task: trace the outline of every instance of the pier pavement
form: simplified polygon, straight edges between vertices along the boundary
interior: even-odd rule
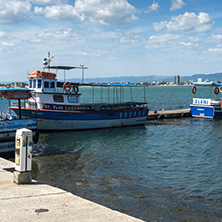
[[[65,191],[51,186],[34,181],[30,184],[26,185],[18,185],[13,183],[13,177],[14,163],[0,157],[0,222],[12,222],[17,221],[21,222],[38,221],[47,221],[54,222],[52,221],[67,222],[71,221],[86,222],[117,222],[121,221],[128,222],[141,222],[142,220],[138,219],[89,201]]]
[[[147,120],[154,120],[165,119],[176,118],[174,119],[178,118],[191,117],[191,114],[190,109],[181,109],[177,110],[167,110],[153,111],[149,111],[147,118]]]

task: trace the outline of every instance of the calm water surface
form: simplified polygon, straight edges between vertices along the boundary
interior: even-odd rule
[[[35,177],[39,181],[59,187],[82,197],[147,221],[222,221],[222,120],[208,120],[188,118],[175,120],[163,120],[155,122],[149,122],[143,127],[131,127],[90,131],[72,132],[41,133],[41,140],[34,151]],[[146,91],[146,99],[149,103],[150,110],[188,108],[192,100],[191,87],[148,87]],[[144,92],[142,88],[135,88],[133,100],[144,101]],[[88,103],[93,94],[87,93],[89,89],[85,87],[82,100]],[[130,94],[125,91],[121,99],[126,101]],[[103,99],[97,94],[96,99],[100,101],[105,99],[105,93]],[[205,94],[205,90],[201,88],[199,91]]]
[[[222,120],[206,120],[189,118],[176,120],[153,122],[148,123],[145,127],[134,127],[78,132],[68,132],[43,134],[42,141],[36,150],[34,159],[38,166],[38,171],[35,175],[36,179],[62,188],[80,196],[148,221],[210,221],[220,221],[222,217],[222,139],[221,133],[222,129]]]

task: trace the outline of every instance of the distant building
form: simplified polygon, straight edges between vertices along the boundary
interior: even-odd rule
[[[178,75],[177,74],[174,78],[174,83],[178,85],[180,84],[180,76]]]
[[[27,85],[25,83],[21,82],[15,82],[11,83],[10,87],[17,88],[23,88]]]

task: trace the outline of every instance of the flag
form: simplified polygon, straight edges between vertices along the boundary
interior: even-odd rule
[[[47,58],[44,58],[43,65],[46,65],[44,66],[48,65],[48,67],[51,63],[51,59]]]

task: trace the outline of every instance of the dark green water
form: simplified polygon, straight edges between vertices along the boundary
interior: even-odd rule
[[[45,134],[44,142],[41,142],[35,154],[41,156],[33,158],[39,167],[35,175],[36,180],[59,187],[85,198],[148,221],[220,221],[222,216],[222,137],[220,133],[222,129],[222,120],[206,120],[189,118],[185,119],[155,122],[148,123],[145,127],[133,127],[92,131],[53,133]]]
[[[154,85],[149,87],[145,87],[145,97],[144,94],[144,87],[133,87],[132,92],[132,98],[131,95],[130,88],[126,87],[121,89],[121,91],[119,87],[113,91],[112,87],[108,92],[108,87],[98,88],[94,88],[94,94],[91,88],[80,88],[80,93],[82,93],[81,100],[86,103],[94,101],[95,102],[105,102],[110,101],[108,102],[127,101],[133,101],[144,102],[144,100],[148,103],[150,110],[159,110],[163,109],[168,110],[185,108],[189,108],[190,104],[192,101],[193,95],[191,90],[193,86],[159,86],[155,87]],[[221,98],[221,92],[217,97],[213,92],[213,88],[207,87],[197,87],[197,92],[194,97],[203,98],[207,97],[212,98]]]
[[[186,119],[166,120],[154,122],[149,122],[143,127],[133,127],[88,131],[47,133],[41,134],[41,140],[34,152],[34,161],[35,169],[34,178],[41,182],[50,184],[59,187],[82,197],[147,221],[222,221],[222,120],[208,120],[189,118]],[[151,110],[183,108],[188,108],[192,100],[191,87],[148,87],[146,96]],[[137,89],[135,96],[143,101],[143,93],[142,89]],[[85,99],[92,95],[88,94]]]

